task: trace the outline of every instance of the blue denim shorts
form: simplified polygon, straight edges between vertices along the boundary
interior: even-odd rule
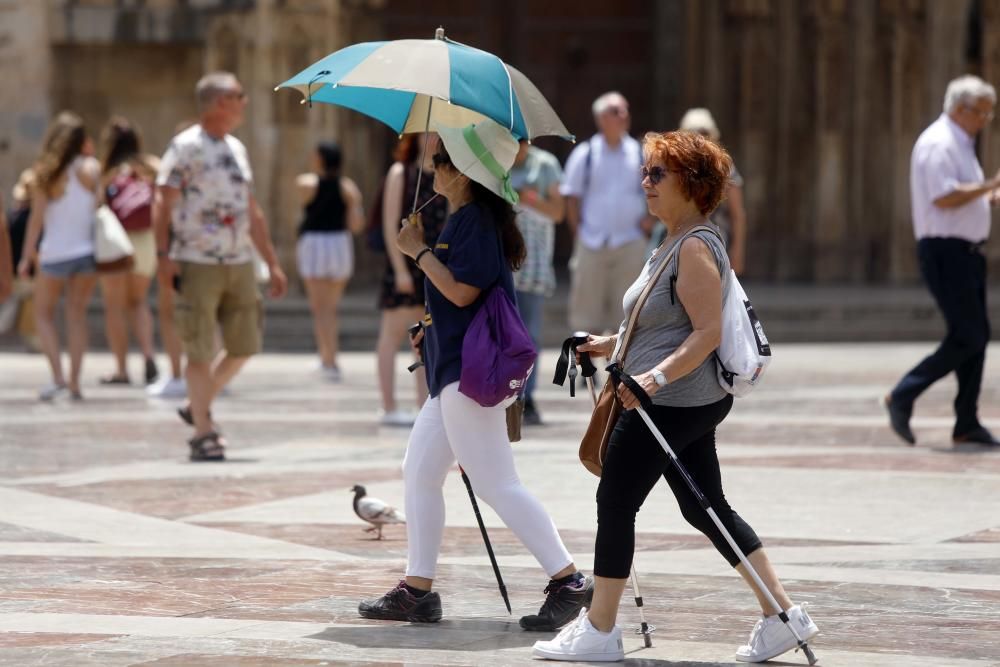
[[[42,263],[40,267],[41,271],[54,277],[61,278],[67,278],[73,275],[83,273],[91,273],[96,271],[96,263],[93,255],[86,255],[78,258],[48,263]]]

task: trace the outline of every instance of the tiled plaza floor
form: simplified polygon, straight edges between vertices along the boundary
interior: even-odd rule
[[[433,626],[370,622],[356,616],[357,600],[382,593],[397,582],[405,564],[405,530],[387,527],[385,541],[372,541],[352,512],[349,487],[359,482],[378,498],[402,505],[401,465],[408,431],[378,426],[372,355],[345,355],[343,384],[327,384],[314,371],[315,359],[301,355],[264,355],[251,362],[214,413],[230,440],[229,463],[193,464],[186,460],[187,429],[174,414],[175,402],[149,400],[139,387],[97,387],[96,376],[112,369],[106,354],[88,357],[83,402],[38,403],[34,394],[47,378],[42,357],[0,353],[0,665],[282,666],[293,665],[527,665],[536,635],[519,631],[517,617],[538,609],[546,579],[531,557],[487,507],[483,509],[515,609],[512,618],[505,613],[461,480],[453,473],[446,483],[448,522],[437,586],[444,600],[445,620]],[[781,346],[765,383],[754,396],[739,401],[718,435],[728,499],[761,535],[793,599],[807,603],[823,633],[811,643],[823,666],[1000,666],[1000,451],[952,447],[950,414],[954,383],[945,381],[919,402],[913,423],[919,446],[906,448],[890,433],[876,400],[931,344]],[[731,569],[681,518],[665,485],[654,490],[638,520],[638,566],[649,620],[658,627],[651,650],[633,632],[639,618],[627,599],[621,609],[629,664],[677,667],[731,665],[755,620],[753,596]],[[576,462],[576,447],[589,414],[589,398],[543,383],[539,402],[548,425],[529,429],[515,448],[521,478],[548,508],[580,565],[588,572],[593,561],[596,480]],[[980,405],[985,424],[1000,432],[1000,348],[993,348]],[[789,653],[774,664],[807,664],[802,654]],[[412,395],[400,355],[401,395]],[[541,376],[551,377],[552,352],[543,356]]]

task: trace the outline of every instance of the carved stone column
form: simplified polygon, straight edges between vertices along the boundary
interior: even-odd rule
[[[47,3],[12,0],[0,0],[0,80],[3,84],[0,88],[0,183],[4,189],[3,200],[9,206],[9,189],[21,171],[34,161],[51,113],[50,103],[51,69],[52,59],[47,17]]]
[[[803,51],[814,56],[812,85],[802,91],[804,99],[814,94],[815,100],[812,105],[802,98],[802,107],[815,109],[815,162],[814,180],[815,196],[809,199],[815,204],[813,214],[807,214],[806,225],[812,225],[812,278],[818,283],[859,282],[864,278],[850,268],[859,238],[848,229],[848,176],[851,145],[847,138],[856,84],[854,62],[849,58],[852,42],[845,0],[815,0],[808,4],[802,44]]]

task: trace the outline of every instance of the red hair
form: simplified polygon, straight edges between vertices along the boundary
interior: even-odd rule
[[[706,216],[716,209],[723,197],[731,177],[733,162],[729,154],[719,144],[693,131],[672,131],[661,133],[651,132],[646,134],[643,140],[644,160],[658,159],[677,177],[680,189],[685,198],[694,202],[701,213]]]
[[[418,159],[420,151],[420,145],[417,140],[420,135],[411,133],[403,135],[393,152],[392,156],[395,161],[408,165]]]

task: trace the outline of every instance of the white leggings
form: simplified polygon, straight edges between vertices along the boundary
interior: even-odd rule
[[[561,540],[554,524],[538,500],[522,485],[515,470],[512,449],[507,438],[504,407],[485,408],[459,392],[456,382],[445,387],[438,396],[425,402],[412,429],[403,465],[408,553],[407,575],[430,579],[434,578],[445,523],[444,480],[457,458],[469,477],[476,495],[491,507],[534,556],[550,577],[572,563],[572,559]]]

